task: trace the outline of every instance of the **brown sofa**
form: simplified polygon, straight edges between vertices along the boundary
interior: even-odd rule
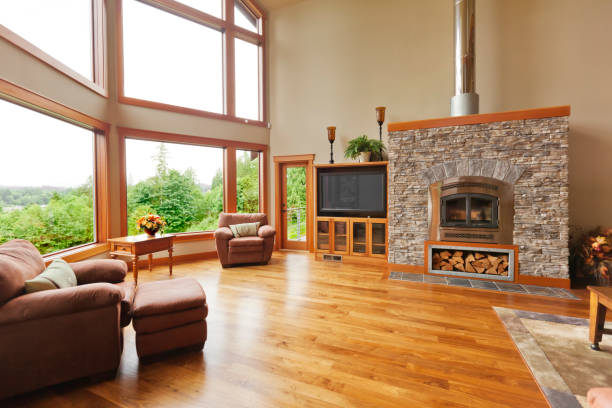
[[[112,373],[118,368],[122,351],[122,327],[130,323],[130,310],[135,290],[133,282],[124,282],[128,267],[123,261],[109,260],[92,260],[70,264],[77,278],[78,286],[24,294],[24,281],[35,277],[45,269],[45,264],[39,252],[29,241],[13,240],[0,246],[0,379],[0,399],[50,385],[82,377]]]
[[[275,229],[268,224],[267,214],[262,213],[244,214],[236,213],[221,213],[219,217],[219,227],[215,232],[216,247],[219,259],[223,267],[227,267],[238,264],[242,264],[261,263],[265,264],[269,262],[274,247]],[[228,225],[232,225],[253,222],[260,222],[260,225],[257,236],[248,237],[234,238],[233,234]]]

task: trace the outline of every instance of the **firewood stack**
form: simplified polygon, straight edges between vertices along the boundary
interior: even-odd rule
[[[432,266],[434,270],[451,271],[457,271],[473,273],[508,276],[509,266],[507,254],[498,255],[491,253],[484,253],[472,251],[455,251],[451,252],[447,250],[443,250],[438,252],[434,252],[432,258]]]

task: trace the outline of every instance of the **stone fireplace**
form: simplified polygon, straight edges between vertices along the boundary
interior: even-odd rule
[[[390,124],[388,140],[389,166],[389,263],[425,267],[426,257],[431,264],[434,252],[425,255],[425,241],[434,242],[441,248],[434,248],[438,254],[447,249],[451,256],[458,252],[472,251],[473,257],[478,249],[490,249],[482,257],[491,257],[489,264],[499,268],[504,262],[510,264],[512,254],[502,249],[514,245],[517,249],[514,254],[518,259],[515,276],[569,279],[568,260],[569,211],[568,206],[568,127],[569,107],[560,107],[467,116]],[[454,242],[474,243],[475,251],[455,246]],[[506,276],[507,269],[500,269],[500,276]]]

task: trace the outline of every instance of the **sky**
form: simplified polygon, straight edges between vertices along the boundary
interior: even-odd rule
[[[125,95],[220,113],[223,105],[222,82],[222,37],[219,32],[132,0],[124,0]],[[0,137],[2,144],[0,155],[0,186],[42,186],[73,187],[83,184],[93,172],[93,134],[88,130],[7,102],[0,99]],[[92,78],[91,19],[82,17],[91,15],[91,2],[84,0],[0,0],[0,23],[87,78]],[[236,39],[236,62],[237,114],[241,117],[258,119],[258,46]],[[216,171],[223,163],[221,149],[184,145],[169,145],[169,165],[182,171],[189,167],[194,168],[200,183],[209,184]],[[153,175],[155,170],[150,161],[156,150],[156,144],[128,140],[126,151],[127,174],[135,183]],[[181,2],[216,16],[221,17],[221,0],[182,0]],[[236,11],[236,24],[254,31],[248,20]]]

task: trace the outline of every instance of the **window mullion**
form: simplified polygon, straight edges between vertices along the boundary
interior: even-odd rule
[[[225,113],[231,117],[236,117],[235,84],[235,31],[233,27],[234,19],[234,0],[225,0],[225,14],[226,28],[224,38],[224,46],[225,62],[224,66],[225,84]]]

